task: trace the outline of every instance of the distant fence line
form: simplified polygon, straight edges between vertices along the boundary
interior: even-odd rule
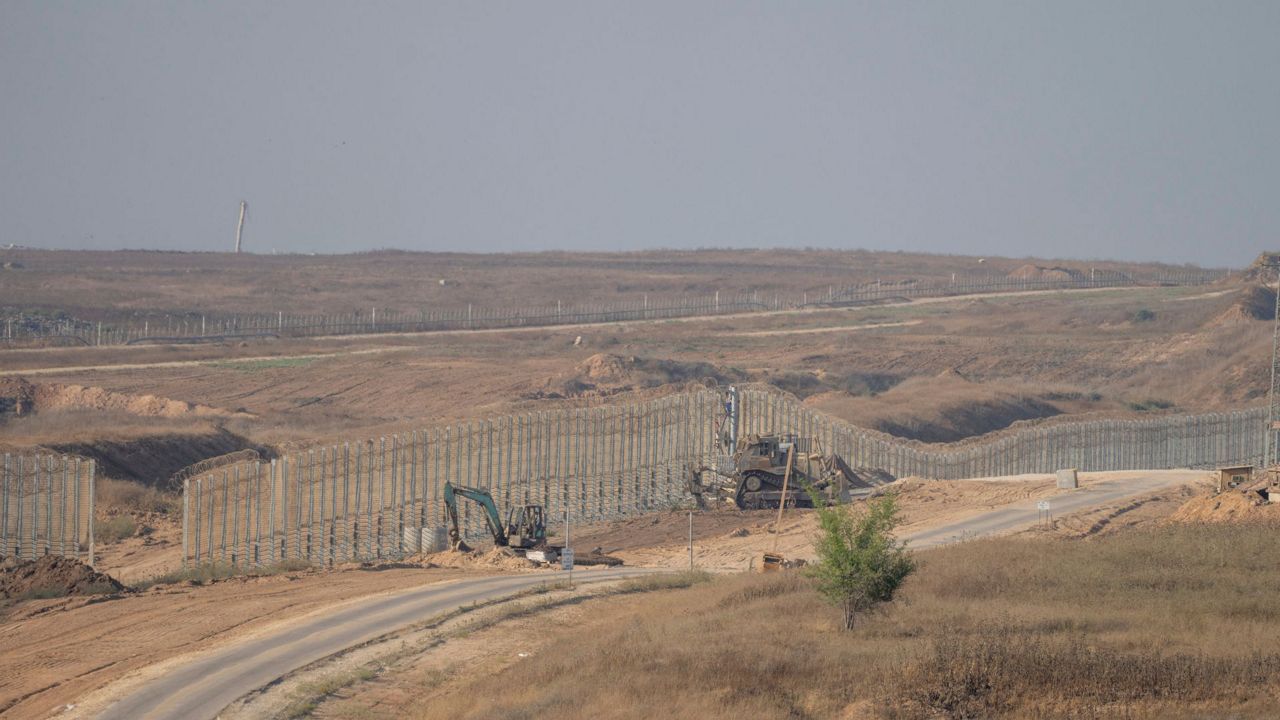
[[[1228,270],[1192,270],[1163,272],[1140,279],[1130,274],[1111,270],[1094,270],[1087,273],[1080,272],[1078,277],[1055,279],[1017,278],[1006,277],[976,279],[971,277],[957,278],[950,281],[916,281],[866,282],[853,285],[833,286],[825,293],[811,295],[807,293],[802,297],[801,305],[857,305],[893,299],[909,299],[958,295],[1079,289],[1094,289],[1141,286],[1193,286],[1211,283],[1228,275]]]
[[[37,454],[27,455],[5,453],[0,471],[0,557],[32,559],[47,555],[65,556],[94,563],[94,501],[95,463],[79,457]]]
[[[0,348],[37,342],[93,345],[208,342],[257,337],[305,337],[427,331],[537,327],[706,316],[818,306],[842,306],[906,299],[972,294],[1140,286],[1184,286],[1210,283],[1228,274],[1223,270],[1192,270],[1137,277],[1113,271],[1099,271],[1075,279],[1053,280],[966,277],[948,282],[879,282],[828,288],[825,293],[805,293],[791,297],[754,293],[716,293],[703,296],[675,298],[652,297],[609,303],[587,303],[497,308],[477,306],[399,311],[373,309],[343,314],[250,313],[245,314],[153,313],[123,321],[93,322],[70,318],[10,318],[5,321]]]
[[[424,531],[442,525],[441,489],[445,481],[489,489],[502,510],[529,502],[543,505],[553,523],[568,516],[576,523],[630,516],[687,502],[690,465],[717,465],[731,414],[725,393],[699,388],[660,398],[600,407],[543,411],[446,426],[287,454],[273,461],[234,462],[184,480],[184,562],[264,564],[293,558],[321,564],[400,557],[424,547]],[[843,455],[853,467],[880,468],[896,476],[949,479],[1050,472],[1069,466],[1088,471],[1201,467],[1260,462],[1266,411],[1260,408],[1236,412],[1032,425],[960,443],[927,445],[860,428],[804,406],[797,398],[775,389],[750,386],[736,391],[737,435],[791,433],[814,438],[821,449]],[[471,538],[486,536],[484,521],[469,503],[462,503],[464,534]]]
[[[790,432],[817,439],[822,446],[847,458],[852,465],[882,469],[897,477],[913,476],[936,479],[955,479],[1051,472],[1072,466],[1084,471],[1184,468],[1209,468],[1228,463],[1261,464],[1267,409],[1259,408],[1223,413],[1164,415],[1139,419],[1105,419],[1030,425],[950,444],[925,444],[862,428],[809,408],[792,395],[774,389],[751,387],[741,390],[741,432],[748,433]]]

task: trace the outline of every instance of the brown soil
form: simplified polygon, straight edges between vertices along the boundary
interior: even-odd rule
[[[433,566],[449,568],[520,571],[529,571],[542,569],[542,565],[519,555],[509,548],[492,548],[486,551],[477,550],[470,552],[462,552],[446,551],[419,556],[413,559]]]
[[[98,568],[109,573],[124,583],[136,583],[180,570],[182,565],[181,513],[175,519],[158,513],[130,513],[134,518],[138,528],[138,534],[112,543],[97,543],[95,562]]]
[[[1265,503],[1256,495],[1232,491],[1190,499],[1170,516],[1170,521],[1185,523],[1228,523],[1262,521],[1280,522],[1280,503]]]
[[[955,481],[901,480],[884,488],[896,492],[904,523],[899,532],[909,534],[981,511],[1056,493],[1053,477],[1045,475],[996,480]],[[633,566],[688,567],[688,512],[657,513],[574,529],[574,544],[578,547],[597,547]],[[747,511],[720,509],[695,513],[693,521],[695,563],[701,568],[736,571],[747,569],[760,552],[775,548],[773,526],[777,516],[776,510]],[[780,536],[776,537],[776,549],[789,558],[812,558],[812,540],[817,529],[816,516],[811,509],[784,512]]]
[[[0,598],[9,600],[30,598],[35,596],[54,597],[88,595],[122,591],[124,587],[120,582],[108,575],[94,571],[91,567],[73,559],[50,555],[33,560],[22,560],[10,557],[0,560]]]
[[[33,383],[20,376],[0,377],[0,413],[7,407],[16,415],[25,415],[29,413],[66,410],[87,410],[105,412],[121,412],[144,417],[171,418],[250,418],[251,414],[229,410],[147,394],[137,395],[115,392],[99,387],[42,383]]]
[[[691,382],[726,384],[746,380],[746,373],[734,368],[723,368],[704,362],[684,362],[668,359],[657,359],[597,353],[576,365],[571,372],[549,378],[543,387],[524,395],[530,399],[548,399],[613,395],[625,392]]]
[[[462,571],[405,566],[353,568],[327,572],[307,571],[267,577],[245,577],[199,586],[189,584],[159,587],[103,602],[84,597],[29,601],[12,607],[0,623],[0,713],[6,717],[45,718],[88,695],[91,691],[141,668],[196,651],[206,650],[308,613],[365,597],[459,576]]]
[[[1274,289],[1260,285],[1254,285],[1246,288],[1231,306],[1213,320],[1212,327],[1227,327],[1243,325],[1250,326],[1254,325],[1255,321],[1274,321],[1276,296]]]

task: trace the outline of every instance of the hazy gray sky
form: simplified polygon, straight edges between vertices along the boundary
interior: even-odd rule
[[[474,251],[780,245],[1130,259],[1241,265],[1265,247],[1280,247],[1280,2],[699,2],[409,2],[4,2],[0,10],[0,242],[64,248],[231,249],[239,200],[249,201],[248,249],[332,252],[384,247]]]

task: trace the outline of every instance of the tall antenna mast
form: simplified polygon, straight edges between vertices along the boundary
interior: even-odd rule
[[[247,204],[246,200],[240,203],[239,219],[236,233],[235,244],[235,253],[237,254],[241,253],[241,247],[242,233],[246,216]]]

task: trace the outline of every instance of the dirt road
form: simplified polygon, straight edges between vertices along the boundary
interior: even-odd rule
[[[532,586],[564,579],[564,573],[532,573],[523,575],[474,578],[437,583],[346,607],[336,612],[315,615],[302,622],[211,652],[165,672],[115,703],[96,717],[106,720],[132,720],[146,718],[215,718],[221,709],[239,697],[269,683],[292,670],[358,644],[464,605],[510,595]],[[642,568],[587,570],[575,573],[575,582],[594,582],[650,572]]]

